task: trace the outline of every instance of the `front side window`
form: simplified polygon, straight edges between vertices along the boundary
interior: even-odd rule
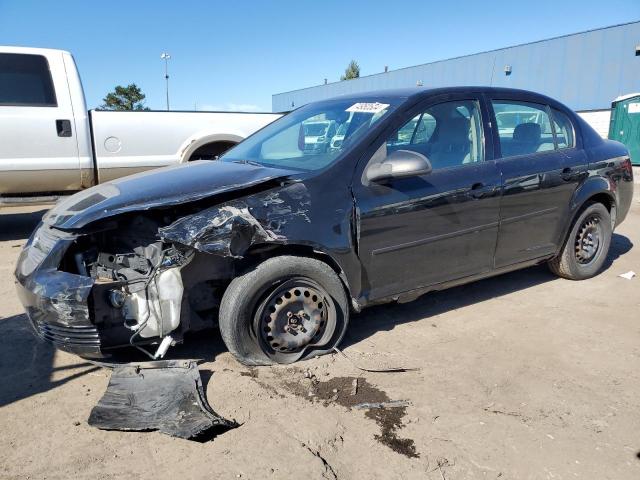
[[[501,152],[503,157],[531,154],[550,150],[554,150],[554,140],[549,117],[546,106],[532,103],[512,101],[494,101],[492,103],[497,124]]]
[[[405,125],[398,130],[396,135],[389,139],[387,143],[388,146],[404,146],[422,144],[426,144],[430,139],[435,129],[435,120],[429,113],[425,112],[417,115],[406,123]]]
[[[429,159],[434,170],[447,168],[482,161],[484,157],[482,125],[478,101],[470,100],[462,100],[442,103],[431,106],[415,116],[408,121],[388,138],[386,143],[387,155],[396,150],[410,150],[423,154]]]
[[[405,99],[393,98],[378,98],[380,99],[346,100],[332,100],[310,104],[294,111],[269,125],[230,150],[222,157],[221,161],[256,163],[267,166],[305,171],[319,170],[328,166],[337,160],[340,155],[358,142],[370,129],[393,111]]]
[[[575,146],[574,132],[572,123],[566,114],[556,109],[552,109],[552,114],[554,122],[554,126],[556,134],[557,146],[560,149],[567,148],[571,148]]]
[[[51,107],[57,106],[56,98],[48,63],[45,57],[40,55],[35,55],[4,53],[0,53],[0,106],[28,106]]]

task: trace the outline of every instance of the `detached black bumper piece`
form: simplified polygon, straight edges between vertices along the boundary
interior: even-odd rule
[[[195,360],[167,360],[124,365],[114,368],[107,390],[97,406],[93,408],[88,421],[89,425],[105,430],[144,431],[156,430],[175,437],[200,441],[207,441],[219,434],[238,426],[236,422],[227,420],[215,413],[208,403],[204,394],[201,378]]]

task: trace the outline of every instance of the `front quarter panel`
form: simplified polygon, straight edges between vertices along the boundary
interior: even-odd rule
[[[160,236],[164,241],[178,243],[208,254],[239,260],[258,251],[275,247],[290,248],[305,247],[329,257],[338,268],[352,294],[357,293],[360,287],[360,269],[354,246],[352,227],[353,205],[349,189],[341,182],[329,181],[327,175],[321,175],[309,179],[284,183],[279,187],[249,195],[220,204],[180,218],[171,224],[160,229]]]

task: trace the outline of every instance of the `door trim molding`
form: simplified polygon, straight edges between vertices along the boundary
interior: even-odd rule
[[[405,243],[378,248],[372,251],[373,256],[422,245],[471,233],[475,233],[481,231],[492,228],[497,228],[501,222],[497,221],[486,224],[443,234],[424,238]]]

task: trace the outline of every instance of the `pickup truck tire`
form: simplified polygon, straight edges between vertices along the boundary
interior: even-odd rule
[[[278,256],[264,261],[246,273],[233,279],[223,295],[219,315],[219,326],[224,343],[237,360],[246,365],[265,365],[279,363],[290,363],[328,353],[341,341],[347,328],[349,317],[349,305],[344,286],[335,271],[326,264],[316,259],[296,256]]]
[[[606,259],[609,250],[612,234],[612,225],[610,213],[603,204],[593,202],[585,205],[572,227],[559,255],[548,263],[550,270],[560,277],[573,280],[581,280],[593,277],[600,271]]]

